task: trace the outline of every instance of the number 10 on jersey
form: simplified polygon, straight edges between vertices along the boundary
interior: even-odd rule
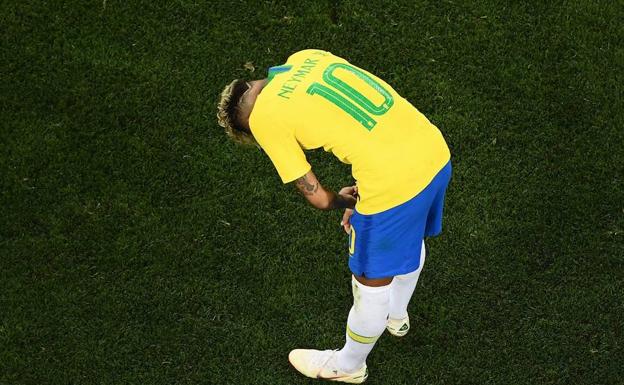
[[[374,128],[377,122],[371,115],[379,116],[384,114],[391,108],[394,103],[393,96],[374,79],[359,69],[350,65],[343,63],[335,63],[328,66],[323,73],[323,80],[328,84],[326,85],[316,82],[310,85],[306,92],[311,95],[318,94],[334,104],[350,115],[370,131]],[[336,69],[344,69],[354,74],[381,95],[385,99],[381,105],[376,105],[362,94],[333,74]]]

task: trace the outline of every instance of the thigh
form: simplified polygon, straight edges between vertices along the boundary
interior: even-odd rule
[[[420,205],[405,205],[380,214],[368,215],[361,215],[356,212],[351,219],[351,233],[349,245],[350,258],[349,265],[354,276],[369,279],[383,279],[410,272],[418,268],[420,261],[420,247],[422,242],[428,206],[424,207]],[[384,285],[383,281],[379,284]]]
[[[376,278],[367,278],[364,276],[358,276],[354,275],[355,279],[360,283],[366,286],[373,287],[377,287],[389,285],[392,281],[394,277]]]

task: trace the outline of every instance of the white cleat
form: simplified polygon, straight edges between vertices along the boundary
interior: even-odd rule
[[[308,349],[295,349],[290,352],[289,359],[294,368],[307,377],[356,384],[364,382],[368,376],[367,367],[365,363],[360,369],[353,373],[348,373],[343,371],[338,368],[337,359],[338,350],[327,350],[323,351]]]
[[[390,334],[398,337],[402,337],[406,335],[410,328],[409,316],[404,317],[406,318],[400,319],[396,319],[388,318],[386,328]]]

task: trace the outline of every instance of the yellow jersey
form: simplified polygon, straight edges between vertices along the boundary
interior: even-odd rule
[[[423,190],[450,160],[450,152],[440,131],[422,114],[382,79],[326,51],[310,49],[293,53],[284,65],[269,68],[268,82],[257,97],[249,121],[252,134],[271,160],[285,184],[306,174],[311,168],[305,157],[304,150],[321,148],[332,153],[342,162],[350,165],[358,187],[359,199],[355,209],[362,214],[376,214],[406,202]]]

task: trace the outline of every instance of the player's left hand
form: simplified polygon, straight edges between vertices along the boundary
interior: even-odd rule
[[[350,218],[353,213],[353,209],[347,208],[344,213],[341,221],[341,225],[346,233],[349,234],[351,230]],[[352,197],[357,200],[358,192],[358,188],[356,184],[352,186],[347,186],[342,188],[339,192],[340,195]]]
[[[354,209],[350,209],[346,208],[341,221],[341,225],[346,233],[349,234],[351,230],[350,217],[352,216]]]

